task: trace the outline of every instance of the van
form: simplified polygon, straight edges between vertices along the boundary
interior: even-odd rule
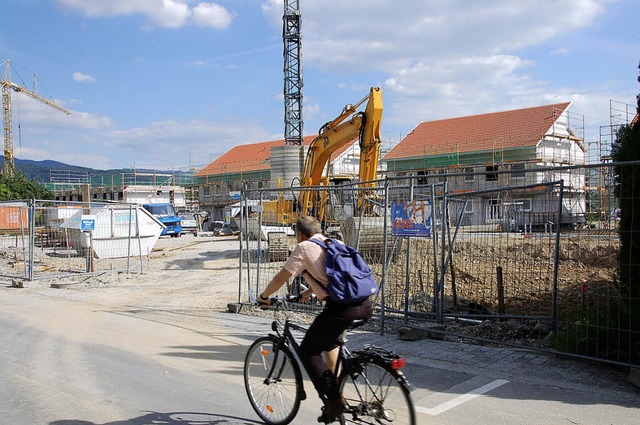
[[[168,203],[154,203],[150,204],[141,205],[166,227],[162,230],[161,236],[165,235],[169,235],[173,237],[180,237],[182,229],[180,216],[178,217],[172,204]]]

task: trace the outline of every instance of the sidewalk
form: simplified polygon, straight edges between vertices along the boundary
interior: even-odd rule
[[[580,360],[559,357],[554,355],[526,349],[512,348],[499,348],[430,339],[410,341],[401,340],[394,334],[381,335],[373,332],[353,332],[348,337],[350,347],[354,348],[366,344],[376,345],[402,355],[407,359],[408,363],[440,369],[450,370],[498,379],[536,384],[550,384],[562,388],[589,388],[593,390],[618,392],[621,397],[627,397],[640,403],[640,389],[629,382],[629,372],[611,366]]]

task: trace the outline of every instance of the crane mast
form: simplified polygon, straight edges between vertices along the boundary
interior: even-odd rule
[[[301,44],[301,16],[299,8],[299,0],[285,0],[284,4],[283,27],[284,59],[284,97],[285,107],[284,120],[285,126],[284,135],[285,145],[302,145],[303,124],[302,115],[302,85]]]
[[[13,91],[24,94],[44,104],[68,115],[71,113],[71,112],[53,102],[42,97],[35,92],[12,82],[10,74],[10,62],[7,58],[5,74],[3,78],[0,82],[2,86],[3,127],[4,129],[4,164],[3,173],[8,176],[13,176],[15,171],[13,142],[12,125],[11,92]]]

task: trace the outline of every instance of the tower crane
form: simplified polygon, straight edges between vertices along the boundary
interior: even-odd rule
[[[52,101],[46,99],[34,92],[11,81],[10,70],[10,60],[6,59],[6,66],[5,75],[0,81],[2,88],[3,122],[4,126],[4,164],[3,173],[8,176],[13,176],[15,171],[12,126],[11,92],[13,91],[24,94],[59,111],[68,115],[72,113]]]
[[[284,57],[284,93],[285,111],[284,115],[285,127],[284,135],[285,145],[302,145],[303,124],[302,115],[302,86],[301,41],[301,16],[299,8],[299,0],[285,0],[284,4],[283,27]]]

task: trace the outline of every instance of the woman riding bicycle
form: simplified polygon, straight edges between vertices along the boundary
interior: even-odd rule
[[[300,358],[325,405],[322,414],[318,419],[319,422],[329,423],[335,421],[343,411],[345,402],[340,393],[334,371],[338,356],[338,337],[356,320],[370,320],[373,310],[369,299],[353,304],[336,303],[329,300],[327,290],[327,278],[325,264],[326,255],[324,249],[308,239],[325,240],[320,223],[315,217],[303,216],[297,220],[295,230],[298,244],[281,269],[274,277],[259,296],[258,301],[261,308],[267,308],[270,304],[269,296],[275,292],[292,277],[302,273],[310,288],[301,293],[301,301],[307,300],[315,293],[319,300],[325,301],[325,308],[316,318],[309,328],[300,346]]]

